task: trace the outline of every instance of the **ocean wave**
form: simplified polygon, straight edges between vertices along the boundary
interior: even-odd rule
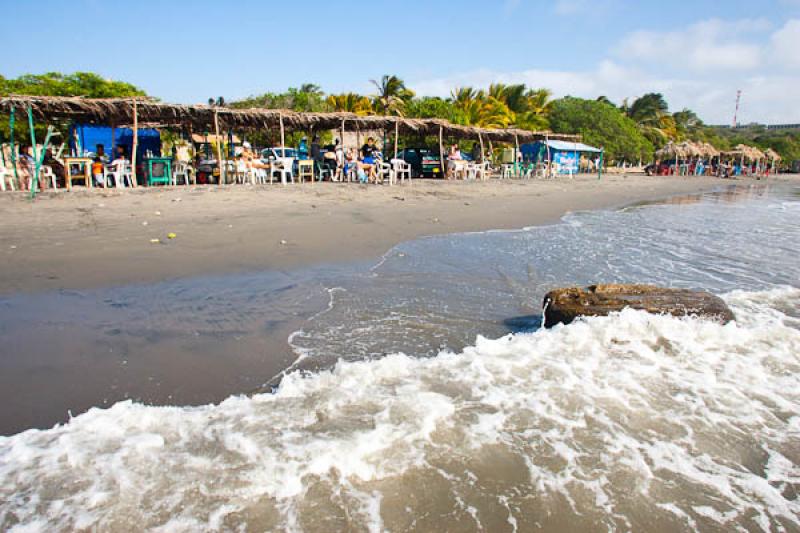
[[[5,530],[148,529],[180,531],[231,529],[342,530],[440,529],[444,519],[455,529],[515,530],[612,529],[650,530],[695,528],[789,530],[800,528],[800,289],[783,287],[765,291],[725,294],[738,319],[727,326],[695,319],[657,316],[630,310],[608,317],[583,319],[568,326],[477,341],[460,353],[445,352],[426,360],[397,353],[371,361],[341,362],[327,372],[287,374],[276,393],[231,397],[217,405],[197,407],[153,407],[125,401],[106,409],[95,408],[49,430],[32,430],[0,439],[0,528]]]

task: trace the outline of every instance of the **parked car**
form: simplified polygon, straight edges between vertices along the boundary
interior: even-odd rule
[[[424,148],[406,148],[398,152],[398,158],[403,160],[410,165],[413,177],[437,177],[441,176],[441,168],[440,157],[438,153],[430,149]]]

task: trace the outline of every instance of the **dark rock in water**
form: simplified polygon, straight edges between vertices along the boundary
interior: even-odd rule
[[[708,292],[667,288],[645,285],[605,284],[581,288],[577,287],[556,289],[547,293],[544,298],[544,325],[549,328],[559,323],[568,324],[580,316],[604,316],[628,307],[657,314],[668,314],[676,316],[697,316],[711,319],[724,324],[735,319],[732,312],[722,299]]]

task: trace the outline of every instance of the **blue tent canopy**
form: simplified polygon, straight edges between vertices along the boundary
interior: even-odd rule
[[[559,173],[563,174],[576,173],[579,171],[580,159],[581,154],[601,154],[603,150],[578,142],[574,142],[558,140],[548,140],[520,145],[520,151],[525,161],[532,162],[542,162],[548,160],[548,150],[549,152],[549,160],[558,165]]]
[[[112,146],[124,146],[126,154],[130,157],[133,144],[133,130],[129,128],[115,128],[114,133],[114,138],[112,143],[112,128],[107,126],[101,126],[85,124],[76,124],[70,127],[70,149],[83,155],[87,153],[96,153],[98,145],[103,145],[106,154],[113,159]],[[139,128],[138,136],[137,159],[141,160],[149,150],[159,157],[161,153],[161,145],[160,132],[155,129],[145,129]],[[79,151],[75,145],[75,140],[76,132],[80,147]]]

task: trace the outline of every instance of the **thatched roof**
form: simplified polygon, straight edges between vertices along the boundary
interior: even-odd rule
[[[416,133],[428,135],[438,135],[440,128],[446,137],[477,139],[480,134],[485,140],[505,142],[530,142],[543,139],[579,140],[580,136],[515,129],[490,129],[457,125],[441,119],[412,119],[390,116],[361,116],[351,113],[306,113],[274,109],[236,109],[203,105],[184,105],[164,103],[145,98],[122,98],[94,99],[75,97],[14,96],[0,97],[0,113],[7,113],[13,108],[23,113],[29,106],[38,119],[50,119],[57,118],[96,124],[132,125],[136,104],[138,122],[178,127],[192,127],[196,130],[213,130],[215,115],[222,129],[247,130],[277,129],[282,121],[286,130],[319,130],[340,129],[343,123],[349,131],[356,128],[365,130],[394,129],[396,124],[402,133]]]
[[[782,157],[775,151],[771,148],[768,148],[764,153],[765,156],[770,159],[774,161],[781,161]]]
[[[680,144],[675,143],[670,141],[663,147],[655,152],[655,156],[663,158],[664,157],[683,157],[687,155],[685,147]]]
[[[767,157],[762,151],[757,148],[743,144],[739,144],[732,150],[724,152],[722,153],[729,157],[739,158],[743,157],[751,161],[755,161]]]

